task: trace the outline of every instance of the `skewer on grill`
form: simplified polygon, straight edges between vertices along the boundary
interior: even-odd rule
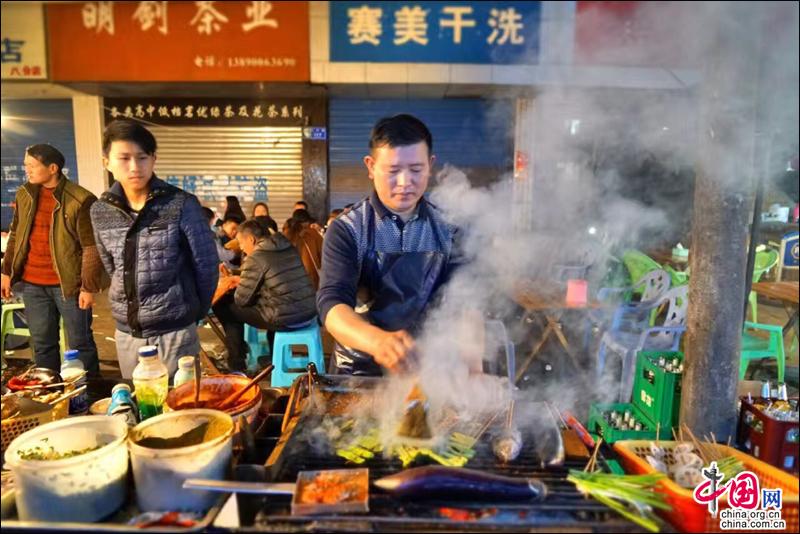
[[[404,414],[396,433],[401,436],[418,439],[426,439],[431,437],[432,433],[428,421],[428,401],[421,389],[417,380],[405,400],[406,404]]]
[[[512,399],[509,404],[505,425],[502,431],[493,441],[493,451],[495,455],[501,462],[506,463],[513,461],[519,456],[522,448],[522,437],[520,431],[513,425],[514,405],[514,400]]]

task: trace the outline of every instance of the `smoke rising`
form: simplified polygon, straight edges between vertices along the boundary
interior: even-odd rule
[[[591,294],[597,291],[610,266],[626,248],[649,250],[692,245],[691,227],[694,174],[707,171],[699,152],[709,124],[721,117],[708,117],[701,101],[716,97],[713,87],[703,87],[703,73],[716,68],[712,44],[718,28],[727,43],[741,48],[741,62],[760,60],[759,69],[732,69],[738,75],[758,75],[758,80],[726,79],[729,84],[757,83],[759,94],[735,97],[722,108],[737,116],[755,110],[756,122],[743,122],[737,134],[721,140],[731,161],[751,153],[753,135],[768,135],[773,160],[765,167],[767,175],[782,171],[788,154],[798,154],[798,3],[761,3],[755,10],[759,20],[742,20],[742,11],[728,10],[725,3],[642,2],[630,26],[644,33],[631,39],[641,46],[627,46],[622,42],[596,43],[607,61],[616,65],[660,65],[677,80],[678,89],[662,90],[587,88],[556,84],[537,89],[526,111],[517,116],[517,152],[523,151],[528,167],[487,188],[473,188],[463,172],[446,165],[438,175],[429,197],[459,229],[459,251],[466,261],[446,287],[437,308],[430,313],[418,341],[426,390],[475,411],[491,401],[469,389],[468,359],[484,337],[476,329],[475,316],[504,318],[519,346],[518,363],[528,355],[531,325],[519,324],[520,310],[511,297],[520,282],[531,281],[538,289],[564,292],[564,286],[554,276],[560,264],[587,266]],[[529,396],[555,401],[560,407],[584,414],[587,400],[615,398],[618,378],[596,379],[591,367],[571,371],[575,378],[554,381],[535,375]],[[750,168],[722,178],[749,196],[753,194],[759,169],[753,155]],[[586,326],[584,316],[564,314],[562,324],[576,353],[583,353],[581,332]],[[521,182],[531,189],[530,202],[520,203]],[[551,348],[553,359],[566,360],[559,347]],[[583,354],[582,361],[591,365],[593,354]],[[488,347],[483,356],[490,357],[497,353]]]
[[[695,173],[707,171],[701,165],[715,165],[700,157],[704,139],[715,135],[710,126],[721,117],[707,117],[701,97],[714,99],[714,88],[703,86],[703,73],[716,68],[711,39],[721,30],[730,44],[741,48],[743,63],[758,57],[758,93],[725,103],[727,112],[740,116],[756,110],[754,122],[743,121],[739,133],[721,141],[732,161],[752,151],[752,137],[757,134],[767,137],[771,158],[764,168],[768,178],[782,170],[798,148],[798,3],[758,3],[758,23],[737,19],[741,12],[727,9],[727,3],[643,2],[631,25],[640,35],[627,36],[634,46],[612,34],[609,42],[595,41],[596,54],[578,50],[576,63],[622,65],[614,70],[619,87],[607,87],[608,69],[587,69],[578,83],[566,76],[532,90],[529,104],[516,118],[518,168],[490,187],[474,187],[463,171],[446,164],[433,181],[429,197],[459,230],[457,251],[463,262],[428,315],[417,339],[421,386],[430,399],[432,415],[445,406],[466,414],[479,414],[487,410],[502,410],[511,395],[511,385],[504,379],[471,373],[475,358],[496,359],[502,354],[497,334],[482,328],[480,318],[502,319],[517,350],[517,365],[523,362],[544,325],[525,321],[513,295],[520,282],[564,295],[564,283],[556,277],[559,265],[584,266],[593,295],[625,248],[648,250],[695,245],[690,234]],[[595,378],[593,350],[583,351],[584,313],[565,313],[561,318],[562,327],[583,367],[573,370],[566,354],[553,342],[538,357],[569,369],[558,380],[533,370],[529,388],[514,394],[526,400],[545,399],[584,418],[589,401],[614,399],[619,375]],[[378,418],[386,435],[392,433],[411,383],[408,377],[396,377],[383,383],[377,402],[358,413],[358,419]],[[659,90],[638,88],[625,67],[656,65],[644,78],[669,77],[672,83]],[[751,167],[723,178],[746,195],[752,195],[759,169],[750,157]],[[601,34],[610,23],[600,11],[585,19]],[[518,425],[531,425],[532,417],[521,416]],[[743,84],[752,80],[728,79],[727,84]]]

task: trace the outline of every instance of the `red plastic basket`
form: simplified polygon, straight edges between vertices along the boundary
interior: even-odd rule
[[[737,436],[738,445],[750,454],[767,463],[797,476],[798,472],[798,453],[799,449],[797,441],[791,442],[788,436],[793,433],[796,437],[800,425],[796,422],[781,421],[771,417],[758,408],[752,403],[747,401],[747,397],[742,397]]]
[[[753,457],[724,445],[712,445],[722,457],[733,456],[740,460],[748,471],[752,472],[758,477],[761,488],[778,489],[783,489],[782,506],[782,517],[786,524],[786,529],[782,532],[798,532],[798,478]],[[671,480],[666,479],[658,483],[657,490],[666,494],[666,500],[672,509],[668,511],[658,511],[661,516],[682,532],[724,532],[719,525],[719,513],[717,518],[711,517],[706,506],[695,502],[692,490],[683,488]],[[651,440],[631,440],[615,442],[614,447],[626,472],[634,474],[649,474],[657,472],[645,459],[650,452]],[[672,457],[671,450],[681,442],[669,441],[659,441],[658,445],[668,453],[665,462],[669,465]],[[726,495],[718,503],[720,511],[729,507]]]

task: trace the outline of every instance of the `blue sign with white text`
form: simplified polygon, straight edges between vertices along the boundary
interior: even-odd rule
[[[504,64],[538,64],[541,1],[496,2],[415,2],[387,1],[365,2],[337,1],[330,3],[330,62],[382,62]]]
[[[306,139],[313,140],[327,140],[327,132],[325,127],[305,127],[303,130],[304,136]]]

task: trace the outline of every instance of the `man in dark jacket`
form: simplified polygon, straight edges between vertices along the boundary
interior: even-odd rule
[[[207,314],[218,279],[218,259],[212,231],[196,197],[155,177],[153,170],[156,158],[156,140],[148,130],[134,121],[123,120],[110,123],[103,135],[104,164],[117,180],[92,207],[91,215],[100,256],[111,278],[109,297],[116,326],[117,353],[123,378],[130,378],[138,359],[137,350],[144,345],[158,345],[160,356],[172,375],[176,370],[179,356],[198,354],[200,347],[196,323]]]
[[[28,182],[18,189],[7,249],[2,266],[2,298],[12,297],[12,286],[16,284],[25,304],[26,317],[33,342],[34,360],[38,366],[59,370],[61,365],[59,350],[59,320],[63,319],[70,347],[79,351],[79,356],[85,367],[92,374],[99,374],[98,353],[91,329],[94,294],[100,291],[103,277],[103,269],[96,247],[89,212],[96,198],[92,193],[66,178],[62,171],[65,161],[63,154],[52,145],[38,144],[27,148],[24,161]]]
[[[294,246],[281,234],[271,232],[258,221],[251,219],[239,226],[237,236],[241,249],[246,255],[235,292],[224,296],[213,307],[214,313],[223,325],[226,333],[226,344],[229,354],[229,367],[234,370],[244,370],[247,347],[244,341],[244,324],[271,331],[296,328],[309,324],[316,317],[315,291]]]

